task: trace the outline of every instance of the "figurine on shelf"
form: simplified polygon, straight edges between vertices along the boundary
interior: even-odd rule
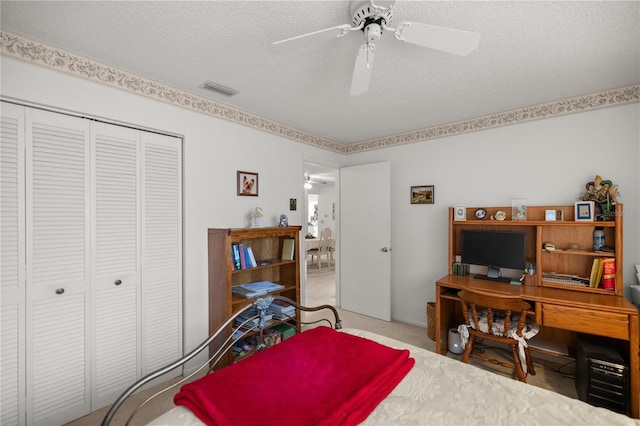
[[[279,223],[279,227],[287,227],[288,225],[288,219],[286,215],[281,213]]]
[[[251,227],[261,227],[262,225],[262,216],[263,218],[262,210],[260,207],[256,207],[255,212],[251,214],[251,216],[252,222]]]
[[[599,220],[609,220],[614,205],[616,204],[619,193],[618,186],[613,184],[611,180],[603,180],[600,175],[596,175],[593,181],[586,183],[586,192],[583,193],[580,199],[582,201],[594,201],[596,217]]]

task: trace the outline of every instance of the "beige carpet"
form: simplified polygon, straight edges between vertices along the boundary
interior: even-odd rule
[[[435,342],[429,339],[425,328],[393,321],[388,322],[338,309],[344,327],[361,329],[373,332],[435,352]],[[554,358],[545,359],[534,353],[534,363],[537,375],[528,375],[527,383],[555,391],[573,398],[577,398],[573,377],[574,371],[574,363],[558,364]],[[335,305],[335,278],[334,271],[324,270],[320,272],[308,270],[305,305],[314,306],[325,304]],[[173,389],[158,398],[138,415],[131,424],[136,425],[145,424],[173,406],[172,399],[178,389]],[[105,407],[68,424],[72,426],[91,426],[100,424],[109,407]],[[469,363],[505,376],[512,377],[511,370],[472,359]],[[122,411],[128,413],[127,407],[134,406],[149,396],[163,385],[140,393],[131,398]],[[501,348],[485,348],[485,350],[494,352],[508,360],[510,355]],[[309,313],[304,316],[304,321],[313,321],[326,315],[318,313]],[[124,416],[116,416],[112,424],[117,425],[124,424]],[[448,353],[448,357],[459,359],[460,355]]]

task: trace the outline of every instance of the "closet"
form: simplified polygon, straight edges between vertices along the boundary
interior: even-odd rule
[[[181,139],[174,137],[9,103],[2,102],[1,145],[1,288],[2,292],[1,383],[1,424],[62,424],[111,403],[135,380],[182,355],[182,174]]]

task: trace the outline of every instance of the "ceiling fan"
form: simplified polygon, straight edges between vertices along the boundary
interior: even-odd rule
[[[305,178],[305,183],[314,184],[319,184],[326,185],[328,181],[324,181],[307,175]]]
[[[478,47],[480,34],[472,32],[407,21],[403,21],[395,28],[389,26],[393,18],[392,10],[396,1],[369,0],[371,1],[351,1],[351,24],[345,24],[275,42],[270,46],[270,51],[274,53],[280,53],[319,42],[342,37],[355,31],[362,30],[366,41],[357,51],[350,92],[351,95],[360,95],[368,91],[376,47],[373,42],[379,40],[384,31],[392,32],[397,40],[437,50],[462,56],[466,56]]]

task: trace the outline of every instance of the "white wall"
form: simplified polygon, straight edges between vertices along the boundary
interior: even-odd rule
[[[347,156],[347,164],[354,165],[386,160],[391,161],[392,225],[392,317],[397,320],[422,325],[426,324],[426,301],[435,301],[435,281],[447,273],[448,207],[458,204],[469,206],[511,206],[512,198],[525,197],[529,205],[566,205],[578,200],[587,183],[598,174],[620,186],[620,200],[625,205],[623,275],[626,295],[630,298],[628,285],[636,283],[633,264],[640,263],[640,105],[632,104],[537,121]],[[411,205],[409,201],[410,186],[435,184],[435,205]]]
[[[264,208],[265,224],[276,225],[280,213],[287,214],[291,225],[303,224],[303,161],[311,159],[329,164],[361,164],[384,160],[392,161],[392,317],[413,324],[426,325],[426,302],[434,299],[434,282],[447,272],[447,208],[455,204],[474,206],[510,205],[513,197],[526,197],[529,204],[572,204],[597,173],[621,186],[621,201],[625,203],[624,244],[624,280],[626,285],[634,283],[633,264],[640,263],[640,192],[639,105],[635,104],[548,119],[490,130],[351,155],[346,157],[232,123],[200,114],[2,56],[1,91],[6,96],[184,135],[184,263],[185,343],[190,350],[208,334],[206,229],[210,227],[244,227],[249,225],[248,214],[257,206]],[[259,172],[259,197],[237,197],[235,179],[237,170]],[[410,205],[409,188],[416,185],[435,185],[435,205]],[[298,211],[288,211],[290,198],[298,198]]]

